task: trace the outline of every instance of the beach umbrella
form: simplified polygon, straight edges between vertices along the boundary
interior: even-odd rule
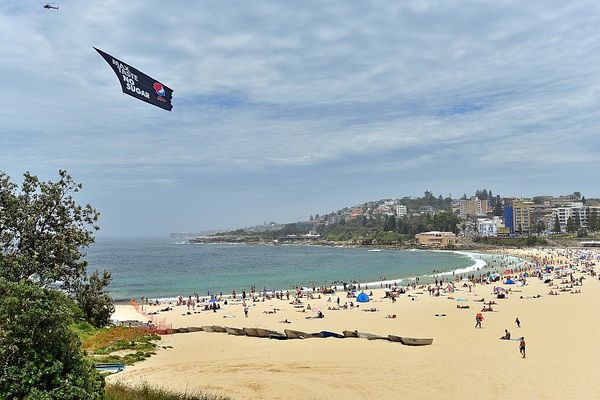
[[[489,275],[489,278],[491,281],[495,281],[499,279],[500,277],[500,275],[495,273],[493,273]]]
[[[459,302],[464,302],[468,301],[467,299],[463,298],[457,298],[456,301]]]
[[[507,269],[505,270],[504,270],[503,274],[506,275],[512,274],[512,270],[508,269]]]
[[[511,279],[507,279],[505,283],[508,284],[513,285],[511,284],[515,284],[515,281]]]
[[[496,287],[494,290],[494,291],[499,292],[504,292],[507,290],[502,287]]]
[[[209,301],[209,303],[214,303],[218,301],[217,298],[211,298]]]

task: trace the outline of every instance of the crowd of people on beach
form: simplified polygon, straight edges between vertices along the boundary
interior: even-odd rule
[[[548,294],[554,296],[565,292],[580,294],[586,276],[595,278],[597,274],[594,267],[600,259],[600,254],[594,251],[584,250],[548,250],[538,252],[542,256],[530,255],[526,260],[506,254],[491,254],[484,256],[487,265],[469,273],[440,275],[439,271],[432,275],[407,279],[403,282],[383,280],[376,285],[385,291],[382,299],[395,303],[399,296],[406,295],[414,301],[418,298],[415,294],[427,293],[430,297],[441,297],[452,299],[455,292],[461,291],[470,293],[480,286],[489,287],[493,296],[501,300],[519,292],[517,288],[527,285],[529,279],[537,279],[550,287]],[[348,282],[337,281],[333,286],[319,286],[315,283],[312,287],[297,286],[290,290],[257,290],[256,286],[251,286],[249,292],[244,289],[238,292],[234,288],[230,295],[207,293],[206,297],[195,293],[187,297],[179,296],[173,301],[162,301],[155,299],[142,298],[142,305],[165,305],[165,308],[157,309],[152,313],[171,311],[175,307],[187,307],[186,315],[208,311],[215,313],[227,306],[242,306],[245,318],[248,318],[252,303],[269,301],[273,299],[286,302],[302,313],[315,313],[304,318],[326,318],[322,308],[312,309],[310,300],[320,300],[323,294],[327,296],[327,311],[337,311],[350,310],[362,306],[356,301],[358,293],[365,293],[369,298],[373,298],[373,292],[369,290],[369,285],[374,289],[374,284],[364,284],[356,281]],[[495,313],[497,303],[492,300],[486,301],[483,297],[472,301],[484,303],[475,318],[475,328],[482,329],[484,320],[483,313]],[[523,336],[518,339],[511,339],[510,331],[506,328],[502,340],[519,340],[519,350],[525,359],[525,340]],[[276,314],[280,308],[274,307],[262,312],[268,314]],[[363,312],[375,312],[380,311],[375,307],[362,307]],[[457,304],[457,309],[468,309],[472,306],[464,304]],[[520,329],[521,322],[517,317],[514,324]],[[540,298],[540,294],[519,299]],[[396,314],[387,314],[385,318],[396,318]],[[287,318],[280,323],[291,323]],[[581,273],[577,277],[574,272]]]

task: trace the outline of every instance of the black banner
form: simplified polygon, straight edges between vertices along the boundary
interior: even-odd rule
[[[119,79],[123,92],[138,99],[169,111],[173,108],[171,103],[173,90],[158,81],[125,63],[94,47],[95,50],[104,58],[114,71]]]

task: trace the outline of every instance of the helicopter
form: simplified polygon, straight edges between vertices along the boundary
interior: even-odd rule
[[[53,7],[54,3],[47,3],[42,7],[49,10],[50,9],[58,10],[59,8],[58,6],[54,6]]]

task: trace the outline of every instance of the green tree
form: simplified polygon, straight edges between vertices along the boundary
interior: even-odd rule
[[[0,171],[0,369],[0,399],[100,399],[103,383],[82,354],[77,336],[69,329],[75,304],[67,295],[86,301],[90,306],[80,303],[91,321],[106,321],[106,314],[112,310],[112,300],[102,290],[110,282],[110,275],[106,273],[100,278],[97,273],[88,278],[86,274],[87,263],[83,258],[82,250],[94,241],[93,232],[98,229],[97,222],[99,215],[90,205],[80,206],[73,197],[82,187],[64,171],[59,171],[59,180],[44,182],[27,172],[20,187],[10,181],[10,177]],[[62,290],[48,289],[50,284],[59,285]]]
[[[59,180],[43,182],[38,177],[26,172],[20,188],[10,181],[10,177],[0,171],[0,248],[0,276],[11,282],[30,280],[45,288],[50,284],[58,284],[71,296],[78,297],[77,290],[85,288],[87,262],[83,257],[82,250],[94,242],[93,232],[100,228],[96,225],[100,214],[88,204],[84,206],[79,205],[72,196],[83,188],[65,171],[59,171]],[[105,294],[95,302],[105,304],[106,310],[112,310],[110,298]],[[94,281],[95,285],[101,283],[108,284],[110,280],[110,274],[107,279]],[[84,310],[91,321],[99,321],[96,315],[90,315]],[[102,294],[102,288],[98,288],[95,293]],[[87,292],[88,302],[92,300]]]
[[[503,214],[503,208],[501,202],[497,201],[494,205],[493,214],[495,216],[502,216]]]
[[[81,250],[94,242],[93,231],[98,229],[96,223],[100,214],[89,205],[83,206],[78,205],[72,195],[82,188],[81,184],[77,184],[66,171],[59,171],[60,179],[56,182],[42,182],[35,176],[25,172],[20,190],[5,173],[0,172],[0,240],[2,248],[0,255],[0,275],[10,281],[17,281],[33,278],[42,285],[58,282],[62,283],[64,289],[69,289],[86,275],[87,262],[82,257]]]
[[[0,398],[4,399],[61,400],[102,399],[103,381],[81,352],[79,339],[69,326],[72,322],[71,301],[63,294],[55,290],[45,289],[29,281],[10,282],[0,277],[0,365],[2,369],[0,376]]]
[[[595,209],[591,209],[593,210],[589,211],[590,215],[588,221],[588,227],[590,231],[595,232],[599,230],[600,230],[600,221],[597,210]]]
[[[543,232],[546,230],[546,226],[544,222],[540,220],[537,224],[536,227],[536,231],[538,235],[538,236]]]
[[[78,284],[76,291],[76,300],[79,306],[86,316],[86,317],[94,326],[99,327],[106,326],[109,322],[111,316],[115,310],[112,299],[104,290],[111,283],[111,276],[109,272],[105,271],[101,277],[96,270],[91,275],[82,282]]]
[[[574,232],[578,232],[581,227],[580,222],[580,216],[579,212],[575,210],[573,213],[573,226]]]
[[[553,228],[553,232],[558,233],[562,232],[561,231],[561,228],[559,219],[558,215],[555,215]]]
[[[572,233],[576,232],[576,229],[574,219],[571,215],[570,217],[568,217],[566,226],[566,230],[568,233]]]
[[[428,190],[427,189],[424,193],[424,198],[423,196],[422,201],[417,201],[417,205],[421,205],[434,206],[436,201],[436,199],[432,192]]]
[[[388,225],[386,231],[390,231],[391,232],[396,230],[396,219],[394,215],[390,215],[388,219],[387,224]]]
[[[460,219],[455,215],[451,213],[439,213],[434,216],[433,221],[433,229],[436,230],[457,233],[457,227],[460,223]]]

